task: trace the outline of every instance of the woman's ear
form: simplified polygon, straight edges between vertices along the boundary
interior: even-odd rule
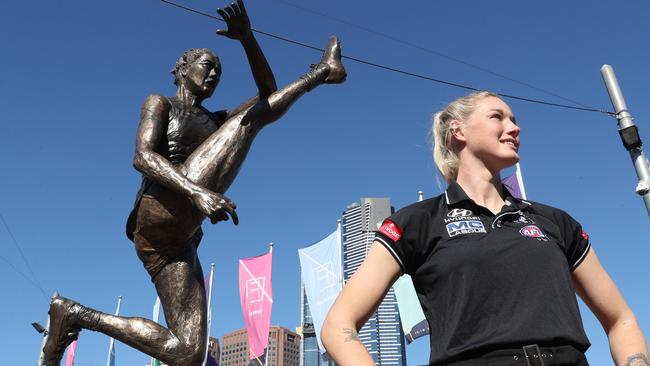
[[[457,120],[453,120],[449,122],[450,130],[449,128],[450,133],[450,137],[451,137],[456,141],[461,142],[465,142],[466,140],[466,136],[465,138],[463,126],[461,122]]]

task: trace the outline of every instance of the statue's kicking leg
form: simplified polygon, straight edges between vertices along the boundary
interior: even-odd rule
[[[137,317],[122,317],[104,313],[85,307],[71,300],[60,297],[54,298],[50,307],[50,331],[45,349],[45,366],[58,366],[65,349],[81,328],[93,330],[106,334],[167,364],[177,366],[195,366],[201,364],[206,350],[207,340],[206,300],[203,276],[195,250],[193,259],[188,257],[165,265],[153,279],[165,316],[169,330],[154,321]]]
[[[264,126],[277,120],[288,111],[292,104],[307,92],[322,84],[335,84],[342,83],[346,77],[346,73],[341,61],[341,54],[340,45],[336,37],[331,37],[326,48],[320,63],[312,66],[312,70],[299,78],[295,81],[270,95],[267,99],[260,101],[230,118],[195,150],[184,163],[184,170],[187,177],[194,182],[217,193],[223,194],[231,184],[245,158],[254,137]]]

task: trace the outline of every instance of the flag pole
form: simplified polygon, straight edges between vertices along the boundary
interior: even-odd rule
[[[109,343],[109,347],[107,361],[107,366],[113,366],[114,364],[114,341],[115,341],[113,337],[111,337]],[[123,299],[122,296],[118,296],[118,300],[117,307],[115,312],[115,316],[119,316],[122,299]]]
[[[527,197],[523,181],[523,177],[519,162],[517,162],[515,166],[516,168],[516,172],[515,172],[517,180],[520,190],[521,194],[521,198],[525,200],[527,199]]]
[[[343,262],[342,245],[343,247],[342,238],[342,223],[341,219],[337,219],[337,229],[338,233],[337,237],[338,243],[337,247],[339,252],[339,258],[340,262],[339,271],[340,278],[339,282],[340,288],[341,291],[344,285],[343,266]]]
[[[633,163],[639,180],[635,189],[636,193],[643,197],[648,214],[650,215],[650,165],[648,161],[645,157],[641,148],[642,142],[638,130],[628,109],[612,67],[606,64],[601,67],[601,73],[610,97],[611,101],[616,113],[615,117],[618,121],[619,129],[619,134],[625,148],[629,153]]]
[[[267,341],[267,346],[265,354],[265,360],[264,365],[267,366],[268,366],[268,353],[269,355],[268,348],[268,343]],[[273,242],[269,242],[269,253],[273,254],[273,248],[274,244]],[[269,333],[270,335],[270,331],[269,329]]]
[[[154,305],[153,314],[152,320],[156,322],[157,323],[159,323],[160,307],[160,299],[158,296]],[[154,357],[151,357],[150,364],[150,366],[155,366],[157,361]],[[160,363],[157,364],[160,365]]]
[[[208,287],[209,291],[208,292],[208,297],[206,302],[207,312],[207,316],[206,339],[206,347],[205,351],[202,365],[205,366],[207,362],[207,358],[209,353],[210,335],[211,319],[211,305],[213,284],[213,280],[215,264],[211,263],[210,267],[210,271]]]

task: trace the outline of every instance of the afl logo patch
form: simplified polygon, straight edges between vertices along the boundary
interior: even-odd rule
[[[471,216],[472,215],[472,211],[465,209],[459,209],[457,208],[452,210],[446,215],[449,217],[453,218],[460,217]]]
[[[402,230],[392,221],[389,219],[385,219],[381,227],[379,228],[379,232],[383,234],[395,242],[396,242],[400,239],[402,234]]]
[[[544,234],[540,228],[535,225],[529,225],[520,229],[520,234],[524,236],[533,238],[542,239],[542,240],[547,239],[545,234]]]
[[[589,241],[589,236],[585,231],[581,230],[581,235],[584,240]]]

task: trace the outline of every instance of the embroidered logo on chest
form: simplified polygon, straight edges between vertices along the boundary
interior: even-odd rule
[[[395,242],[396,242],[400,239],[402,234],[402,230],[392,221],[390,219],[386,219],[383,223],[379,229],[379,232],[383,234]]]
[[[457,208],[448,212],[447,216],[451,218],[463,217],[472,215],[472,211],[465,209],[461,209]]]
[[[474,233],[487,233],[481,220],[461,220],[452,222],[446,224],[446,227],[449,237],[453,237],[458,235]]]
[[[548,239],[544,233],[538,226],[534,225],[527,225],[519,230],[519,233],[524,236],[534,238],[541,241],[548,241]]]

